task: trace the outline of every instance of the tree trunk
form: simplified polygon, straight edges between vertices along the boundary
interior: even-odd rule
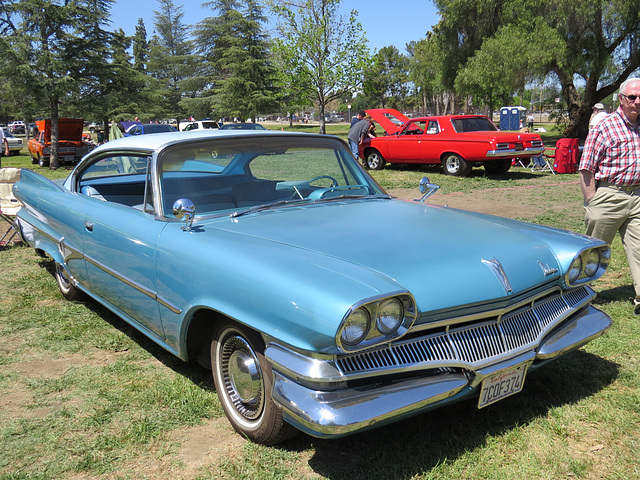
[[[51,107],[51,147],[49,165],[49,169],[55,170],[59,168],[59,158],[58,153],[59,141],[59,105],[57,99],[53,99],[50,101]]]

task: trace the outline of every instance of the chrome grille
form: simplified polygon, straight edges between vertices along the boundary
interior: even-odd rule
[[[337,365],[344,374],[353,374],[407,367],[478,366],[525,349],[534,348],[546,334],[570,314],[590,301],[594,291],[585,286],[571,291],[547,295],[513,311],[508,312],[500,316],[487,317],[459,326],[454,325],[441,329],[436,333],[391,344],[375,350],[345,356],[337,358]]]

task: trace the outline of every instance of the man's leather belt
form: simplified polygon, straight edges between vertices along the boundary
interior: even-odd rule
[[[630,192],[640,189],[640,185],[636,185],[622,186],[611,183],[604,181],[598,181],[598,187],[610,187],[621,191]]]

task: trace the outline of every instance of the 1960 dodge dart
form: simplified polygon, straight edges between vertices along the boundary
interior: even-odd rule
[[[426,183],[423,201],[408,202],[392,198],[360,167],[343,141],[331,136],[258,131],[205,131],[145,135],[112,141],[89,152],[64,182],[54,183],[30,170],[24,170],[14,192],[24,205],[17,217],[17,229],[34,250],[55,260],[57,281],[63,296],[74,301],[85,295],[104,305],[182,360],[196,360],[212,369],[215,386],[226,414],[234,428],[257,443],[274,444],[301,430],[317,437],[336,437],[375,427],[462,399],[477,397],[479,409],[522,390],[527,372],[598,337],[612,324],[609,316],[590,305],[596,293],[588,284],[604,274],[611,251],[605,243],[582,235],[531,224],[428,204],[426,197],[438,187]]]

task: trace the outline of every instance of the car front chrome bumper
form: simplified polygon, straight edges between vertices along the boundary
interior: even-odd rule
[[[296,382],[278,364],[283,365],[286,355],[282,355],[282,350],[267,349],[266,356],[274,362],[273,368],[274,382],[272,393],[274,401],[281,407],[288,422],[310,435],[318,437],[338,437],[379,426],[475,395],[484,378],[500,370],[526,362],[534,362],[531,368],[579,347],[603,334],[612,324],[611,317],[590,305],[573,316],[545,337],[535,349],[524,352],[486,367],[474,370],[472,375],[457,373],[446,373],[431,376],[407,378],[394,381],[371,383],[357,387],[349,387],[333,390],[312,388],[306,384]]]

